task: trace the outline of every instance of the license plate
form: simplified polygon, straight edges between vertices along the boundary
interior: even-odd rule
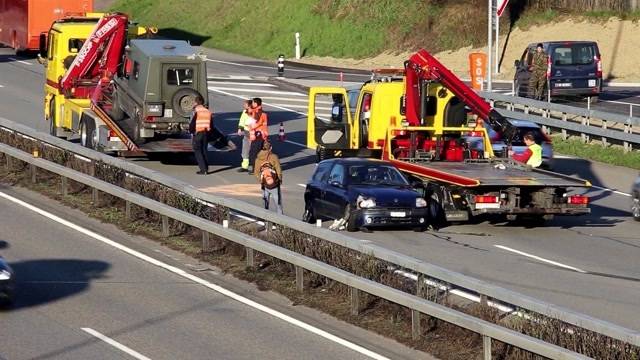
[[[390,212],[390,216],[393,217],[397,218],[406,217],[406,212]]]
[[[595,79],[591,79],[589,80],[588,81],[588,87],[595,87],[596,85],[596,81]]]
[[[555,87],[562,88],[567,88],[572,87],[572,84],[570,83],[555,83]]]
[[[476,209],[499,209],[500,207],[500,203],[478,203],[474,205]]]

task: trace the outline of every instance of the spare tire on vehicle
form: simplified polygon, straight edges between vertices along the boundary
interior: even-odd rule
[[[189,88],[182,88],[174,94],[171,102],[172,106],[173,112],[179,116],[184,117],[189,117],[195,105],[196,98],[201,95],[199,92],[193,89]]]

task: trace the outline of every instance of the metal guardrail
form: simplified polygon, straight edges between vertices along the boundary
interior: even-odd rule
[[[599,138],[605,145],[614,142],[621,143],[625,151],[640,147],[640,133],[634,132],[633,127],[640,127],[640,117],[619,114],[535,100],[532,99],[482,91],[480,95],[491,102],[492,106],[496,106],[499,112],[506,116],[532,121],[544,126],[561,130],[562,134],[565,140],[569,132],[580,134],[583,141],[589,141],[591,136]],[[541,113],[542,116],[529,114],[531,112]],[[503,105],[506,109],[501,108]]]
[[[127,173],[171,188],[204,202],[225,207],[236,212],[250,215],[266,222],[302,232],[323,240],[376,258],[416,273],[419,277],[424,276],[437,279],[458,288],[470,290],[480,295],[580,327],[636,346],[640,346],[640,332],[632,330],[523,295],[462,274],[457,273],[426,262],[376,245],[366,240],[361,240],[325,229],[312,226],[299,220],[277,214],[247,203],[202,192],[188,184],[160,173],[114,157],[99,153],[34,130],[0,117],[0,130],[15,132],[48,145],[69,151],[92,162],[101,162],[121,169]],[[166,213],[165,205],[104,182],[91,176],[74,171],[74,180],[82,182],[94,188],[124,199],[149,208],[164,215],[172,217],[178,213]],[[2,144],[0,151],[41,168],[70,178],[72,173],[63,173],[62,169],[72,170]],[[440,312],[439,305],[435,307],[425,307],[421,305],[413,309],[436,317],[447,315]],[[218,225],[196,217],[200,222],[193,226],[207,231],[216,230]],[[485,325],[478,327],[477,319],[471,324],[468,319],[463,321],[471,331],[486,329]],[[411,299],[409,303],[417,306],[418,297],[408,293],[400,292]],[[189,219],[178,217],[176,220],[192,225]],[[482,335],[498,339],[494,333]],[[568,358],[557,354],[551,358]],[[448,315],[441,319],[447,321],[452,320]],[[397,303],[404,305],[408,299]],[[369,290],[359,289],[376,295]],[[435,311],[433,314],[423,310]],[[399,300],[394,297],[391,301]],[[131,194],[136,195],[134,199]]]

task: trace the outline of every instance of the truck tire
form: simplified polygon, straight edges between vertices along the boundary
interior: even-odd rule
[[[125,113],[124,112],[120,106],[119,96],[117,90],[114,90],[112,100],[112,107],[110,113],[111,118],[115,121],[120,121],[125,117]]]
[[[49,107],[50,111],[49,112],[49,118],[48,116],[47,120],[49,123],[49,129],[50,135],[58,137],[57,136],[57,131],[55,121],[55,99],[51,99],[50,102]]]
[[[94,139],[96,131],[95,120],[87,116],[83,116],[80,123],[80,139],[81,145],[87,148],[91,149],[95,149],[96,144]]]
[[[181,117],[189,117],[195,105],[195,101],[196,97],[201,96],[199,92],[193,89],[189,88],[182,88],[175,93],[172,99],[172,108],[174,113]]]
[[[346,204],[348,205],[345,208],[345,216],[347,220],[345,226],[347,231],[350,232],[354,232],[358,231],[358,229],[355,216],[352,216],[352,209],[350,204]]]
[[[307,223],[311,224],[315,224],[317,219],[314,212],[313,207],[310,203],[306,203],[305,205],[305,209],[302,220]]]

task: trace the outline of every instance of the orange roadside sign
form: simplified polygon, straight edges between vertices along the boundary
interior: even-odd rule
[[[482,90],[483,86],[483,82],[485,78],[486,74],[487,54],[480,52],[475,52],[470,54],[469,55],[470,68],[471,82],[472,88],[478,90]]]

